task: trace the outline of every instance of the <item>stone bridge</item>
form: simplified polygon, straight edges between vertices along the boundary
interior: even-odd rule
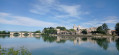
[[[16,33],[20,36],[18,37],[25,37],[24,34],[28,34],[28,37],[33,37],[33,34],[41,34],[39,33],[35,33],[29,32],[10,32],[10,37],[14,37],[14,34]]]
[[[13,34],[18,33],[20,35],[29,34],[27,35],[39,34],[41,33],[37,33],[27,32],[10,32],[10,35],[15,35]]]
[[[27,33],[27,34],[31,35],[35,33],[27,32],[10,32],[10,35],[14,35],[16,33],[20,34],[18,35],[23,35]]]

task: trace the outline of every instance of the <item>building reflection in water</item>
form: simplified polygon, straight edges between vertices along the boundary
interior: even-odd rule
[[[42,36],[42,37],[44,41],[44,42],[48,42],[52,43],[53,42],[60,43],[64,43],[68,40],[72,41],[74,44],[74,45],[78,45],[76,44],[80,45],[84,43],[91,42],[89,43],[96,44],[105,50],[107,50],[109,45],[109,43],[114,42],[116,42],[116,46],[118,50],[119,48],[119,38],[111,37],[106,38],[98,37],[72,37],[66,36],[68,37],[55,36]]]
[[[80,45],[84,43],[91,42],[89,43],[96,44],[105,50],[107,50],[109,45],[109,43],[114,42],[117,44],[115,45],[118,51],[119,49],[119,38],[115,37],[101,38],[103,37],[72,37],[66,36],[68,37],[55,36],[41,35],[43,36],[39,35],[25,35],[27,36],[23,35],[13,35],[7,36],[9,35],[6,36],[2,35],[4,36],[0,36],[0,38],[11,37],[9,38],[21,37],[19,38],[28,37],[39,37],[36,39],[40,39],[41,36],[43,38],[41,39],[45,42],[49,42],[52,43],[53,42],[60,43],[64,43],[68,40],[71,41],[74,45],[78,45],[76,44]]]
[[[40,37],[40,35],[10,35],[10,38],[19,37]]]
[[[98,37],[99,38],[93,37],[58,37],[57,35],[57,40],[56,41],[64,40],[68,40],[73,39],[73,41],[74,45],[79,44],[77,45],[82,45],[80,44],[88,42],[99,45],[101,47],[105,50],[107,50],[109,45],[109,43],[114,42],[116,42],[116,46],[118,51],[119,51],[119,38],[110,37],[106,38],[102,38]]]

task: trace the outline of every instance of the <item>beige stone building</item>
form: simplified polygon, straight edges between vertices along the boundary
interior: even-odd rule
[[[93,32],[91,31],[96,31],[97,29],[97,27],[90,27],[92,28],[88,28],[86,29],[88,33]]]
[[[82,28],[79,24],[79,26],[75,26],[74,24],[73,28],[76,32],[77,34],[81,35],[83,33],[80,33],[84,30],[87,30],[88,33],[92,33],[90,32],[95,31],[97,30],[97,27],[86,28]]]
[[[86,28],[82,28],[79,24],[79,26],[75,26],[74,24],[73,28],[76,32],[76,34],[83,34],[81,33],[83,29],[84,29]]]

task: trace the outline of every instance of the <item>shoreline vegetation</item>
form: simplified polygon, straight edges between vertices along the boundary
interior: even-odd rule
[[[106,38],[111,37],[119,37],[119,36],[107,35],[58,35],[56,36],[66,37],[64,36],[73,37],[102,37]]]
[[[23,47],[20,47],[20,49],[10,48],[3,48],[0,44],[0,55],[32,55],[32,53],[27,49]]]
[[[78,36],[76,37],[81,36],[87,37],[88,35],[89,37],[92,36],[119,36],[119,23],[116,24],[115,29],[116,30],[113,30],[109,29],[106,23],[103,24],[95,29],[96,28],[94,28],[90,30],[84,29],[79,28],[81,27],[78,28],[74,26],[73,29],[66,29],[65,27],[57,26],[56,28],[52,27],[44,28],[42,32],[39,30],[33,32],[23,31],[19,31],[22,33],[26,33],[22,35],[28,35],[30,35],[27,33],[33,33],[33,35],[45,35],[58,36],[72,36],[73,37]],[[10,31],[0,31],[0,35],[11,35],[11,31],[10,33]],[[21,35],[21,34],[18,33],[20,32],[16,32],[13,34],[12,35]],[[36,33],[41,33],[39,34],[34,34]]]

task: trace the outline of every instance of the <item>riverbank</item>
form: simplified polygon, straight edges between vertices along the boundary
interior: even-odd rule
[[[65,36],[70,37],[99,37],[106,38],[111,37],[115,37],[119,38],[119,36],[107,35],[58,35],[56,36],[67,37]]]
[[[0,34],[1,35],[11,35],[9,34]]]

